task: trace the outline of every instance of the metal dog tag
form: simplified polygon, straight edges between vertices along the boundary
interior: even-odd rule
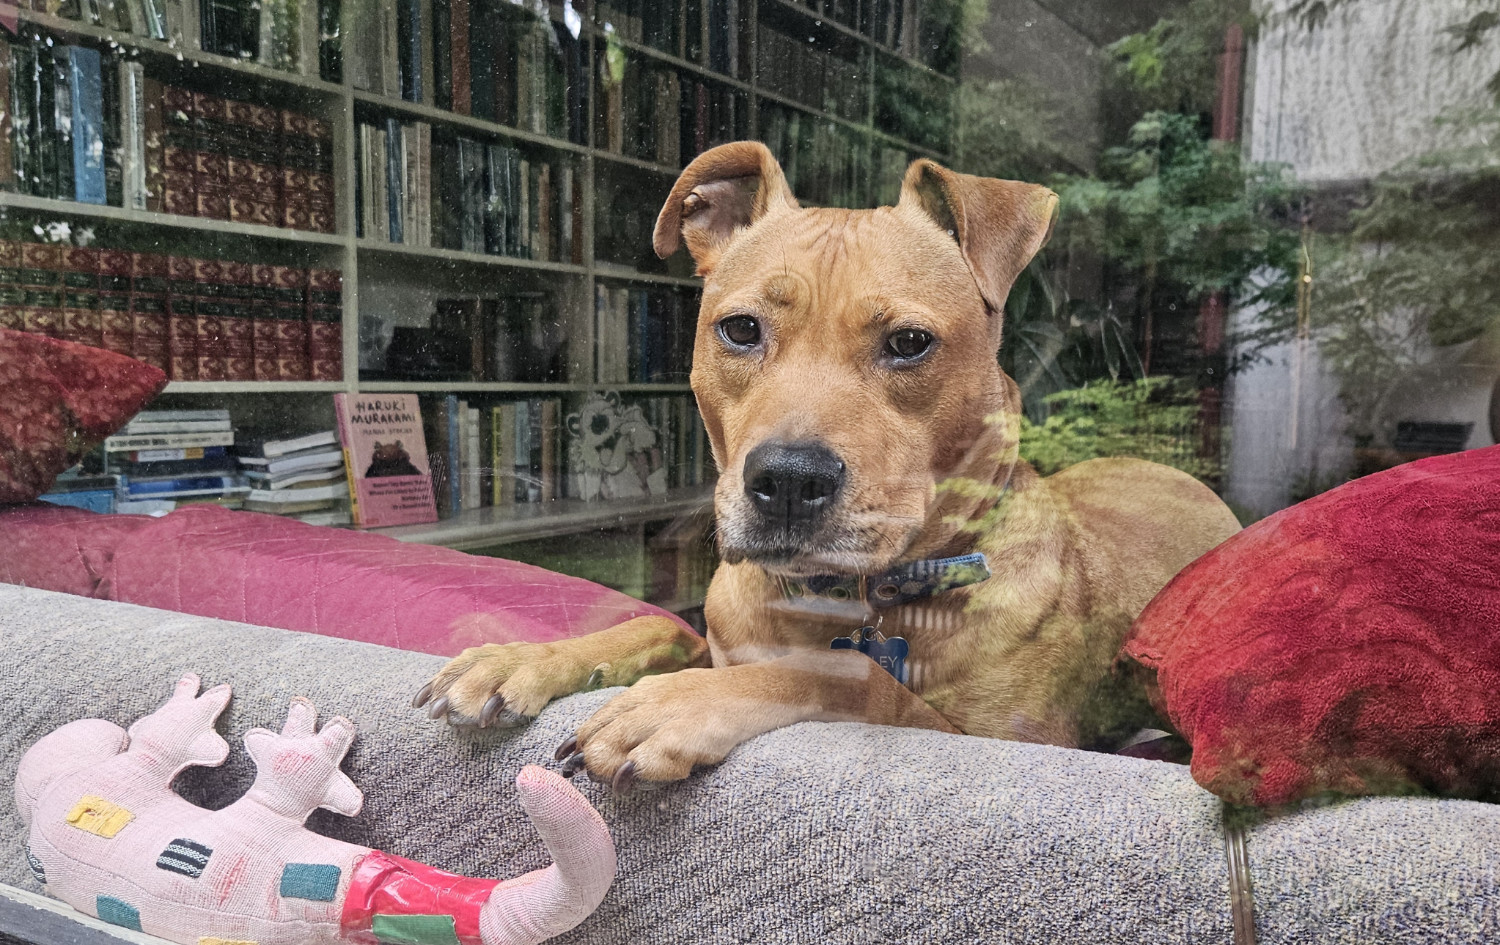
[[[906,686],[908,679],[906,660],[909,648],[908,643],[903,637],[886,637],[873,626],[857,628],[850,636],[835,638],[831,643],[831,649],[853,649],[871,658],[901,684]]]

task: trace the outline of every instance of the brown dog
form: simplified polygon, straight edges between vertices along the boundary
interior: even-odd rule
[[[551,699],[597,685],[629,685],[558,751],[620,789],[635,779],[678,780],[754,735],[803,720],[853,720],[1075,746],[1134,731],[1140,720],[1114,703],[1112,664],[1132,619],[1179,569],[1239,529],[1233,514],[1207,487],[1171,468],[1129,459],[1090,461],[1043,480],[1018,457],[1019,391],[997,364],[1004,301],[1014,280],[1049,236],[1057,197],[1043,186],[971,177],[920,159],[907,170],[898,206],[862,211],[799,208],[771,152],[755,142],[712,148],[684,170],[661,211],[653,242],[663,258],[685,241],[704,280],[691,381],[720,471],[714,505],[723,562],[708,589],[706,642],[662,618],[644,618],[563,643],[477,646],[454,659],[416,697],[432,716],[470,724],[534,717]],[[909,644],[905,684],[864,654],[830,647],[868,621]],[[976,551],[986,556],[991,578],[969,559],[949,560]]]

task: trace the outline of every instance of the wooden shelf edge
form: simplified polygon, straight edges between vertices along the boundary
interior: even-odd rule
[[[559,138],[520,129],[511,126],[442,109],[429,105],[391,97],[354,88],[352,95],[355,102],[390,110],[403,112],[415,118],[469,129],[486,134],[506,137],[534,145],[581,155],[589,151],[588,147]]]
[[[368,530],[405,542],[434,545],[460,550],[470,550],[527,540],[573,534],[598,528],[609,528],[668,518],[703,507],[712,502],[712,486],[678,489],[666,495],[636,499],[588,502],[580,499],[566,499],[548,503],[490,507],[466,511],[452,518],[434,523],[388,527]]]
[[[202,393],[207,394],[230,393],[282,393],[315,392],[334,393],[350,391],[350,384],[346,381],[191,381],[179,380],[169,382],[163,393],[174,394]]]
[[[0,191],[0,207],[142,225],[165,227],[200,232],[224,234],[258,239],[341,247],[347,246],[348,239],[343,235],[235,222],[215,219],[145,211],[52,198],[39,197]]]
[[[359,252],[433,259],[473,265],[534,270],[579,275],[587,275],[587,267],[581,264],[534,260],[518,257],[468,252],[432,247],[411,246],[400,243],[391,243],[363,236],[355,241]]]

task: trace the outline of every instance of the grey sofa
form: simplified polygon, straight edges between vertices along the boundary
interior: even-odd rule
[[[619,797],[578,779],[612,828],[619,853],[619,877],[600,910],[559,943],[626,943],[1228,943],[1234,941],[1222,806],[1179,766],[1053,748],[862,725],[805,723],[764,736],[737,749],[726,763],[680,784]],[[24,862],[24,834],[9,791],[19,756],[37,737],[76,717],[103,717],[125,725],[159,705],[185,670],[235,689],[222,724],[233,750],[224,768],[189,770],[178,785],[193,802],[220,807],[247,789],[253,772],[237,737],[252,725],[279,726],[292,695],[311,697],[322,715],[348,715],[361,730],[344,768],[367,795],[366,808],[352,820],[317,812],[310,825],[320,831],[465,874],[507,876],[545,864],[545,852],[515,803],[513,779],[520,764],[543,761],[609,691],[562,699],[524,730],[461,734],[409,708],[410,695],[442,661],[433,656],[0,584],[0,632],[9,669],[0,687],[5,723],[0,729],[0,883],[38,892]],[[1500,941],[1500,805],[1408,798],[1323,803],[1256,819],[1245,831],[1259,943],[1415,943]]]

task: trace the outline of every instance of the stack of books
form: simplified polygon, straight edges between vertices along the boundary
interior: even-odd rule
[[[245,510],[285,515],[318,524],[348,524],[350,520],[348,505],[349,488],[337,431],[325,430],[289,438],[248,440],[238,445],[234,451],[242,473],[250,487],[244,503]]]
[[[139,412],[120,432],[104,440],[106,471],[118,475],[116,512],[164,512],[184,502],[212,502],[234,508],[240,507],[249,490],[226,448],[235,442],[229,411],[222,409],[200,410],[156,410]]]
[[[0,187],[33,196],[329,233],[335,228],[332,131],[330,123],[298,112],[222,97],[164,83],[146,74],[142,62],[36,36],[0,44],[0,121]]]

